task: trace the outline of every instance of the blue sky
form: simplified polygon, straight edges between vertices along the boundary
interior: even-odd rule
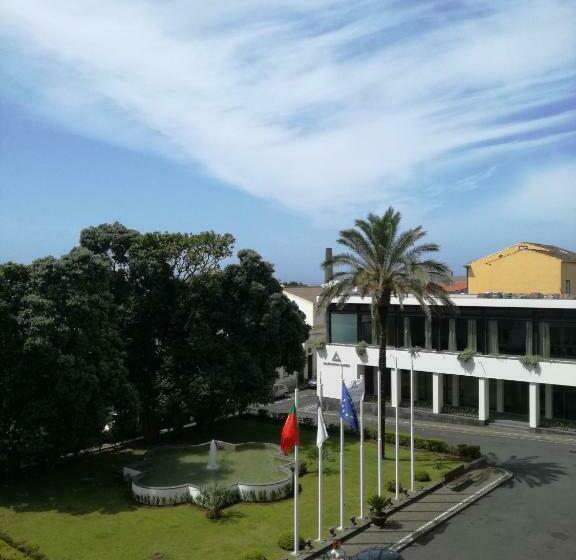
[[[442,258],[461,274],[464,262],[520,240],[539,241],[576,249],[576,4],[573,0],[371,1],[238,0],[204,3],[179,0],[4,0],[0,6],[1,73],[0,97],[0,260],[28,261],[46,254],[62,254],[75,244],[82,226],[117,220],[140,230],[200,231],[207,228],[235,234],[238,248],[253,247],[274,263],[281,279],[321,280],[318,264],[325,246],[335,245],[338,231],[369,211],[381,212],[390,204],[402,211],[406,226],[422,224],[442,247]]]

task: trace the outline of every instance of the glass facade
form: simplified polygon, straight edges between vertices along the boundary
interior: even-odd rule
[[[403,310],[393,307],[387,317],[387,345],[391,347],[418,347],[431,350],[459,352],[467,348],[473,348],[480,354],[523,356],[527,354],[537,354],[545,358],[576,359],[576,311],[559,315],[548,310],[539,315],[532,310],[505,309],[508,316],[495,318],[488,310],[461,309],[459,316],[455,317],[434,315],[431,320],[427,320],[422,312],[413,306],[408,306]],[[366,306],[350,305],[341,310],[334,309],[330,311],[329,332],[331,343],[354,344],[362,340],[370,344],[378,344],[378,339],[374,337],[372,317]]]

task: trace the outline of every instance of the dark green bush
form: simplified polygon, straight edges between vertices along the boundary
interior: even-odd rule
[[[415,481],[422,482],[429,482],[431,479],[429,474],[425,471],[421,470],[422,471],[415,471],[414,476]]]
[[[425,448],[429,451],[439,453],[447,453],[451,450],[448,445],[445,441],[437,439],[427,439]]]
[[[294,548],[294,532],[285,532],[279,537],[278,541],[278,545],[282,550],[292,551]],[[299,549],[303,549],[305,545],[305,540],[301,537],[299,537]]]
[[[396,481],[392,479],[390,480],[388,480],[386,484],[386,489],[390,492],[394,493],[396,489]],[[399,486],[399,491],[402,492],[403,490],[403,488],[401,484]]]
[[[268,560],[266,556],[262,553],[258,551],[250,551],[246,553],[242,556],[242,560]]]
[[[456,448],[457,454],[462,459],[469,461],[477,459],[481,456],[481,451],[480,446],[463,444],[458,444]]]
[[[307,474],[309,472],[308,463],[304,460],[300,460],[299,463],[299,467],[298,472],[300,476]]]

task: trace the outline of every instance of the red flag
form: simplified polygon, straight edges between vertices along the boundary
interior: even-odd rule
[[[298,421],[295,406],[293,405],[286,420],[282,429],[281,435],[280,446],[282,451],[285,455],[289,454],[293,447],[300,444],[300,436],[298,426]]]

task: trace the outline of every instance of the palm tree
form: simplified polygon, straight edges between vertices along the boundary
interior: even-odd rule
[[[430,319],[430,304],[442,304],[453,310],[453,305],[443,285],[451,284],[451,273],[447,265],[428,258],[428,254],[438,252],[438,244],[420,242],[427,235],[421,226],[400,232],[399,227],[401,215],[390,206],[383,216],[369,214],[366,220],[356,220],[354,228],[341,230],[338,242],[346,248],[346,252],[335,255],[323,262],[322,268],[345,267],[333,274],[333,280],[326,285],[321,296],[321,304],[327,305],[335,298],[341,307],[351,295],[372,296],[371,308],[374,338],[378,340],[379,350],[379,370],[383,378],[383,385],[386,381],[386,359],[387,319],[392,295],[398,297],[401,306],[403,299],[410,295],[416,299],[426,315]],[[385,410],[382,410],[382,433],[385,434]]]

